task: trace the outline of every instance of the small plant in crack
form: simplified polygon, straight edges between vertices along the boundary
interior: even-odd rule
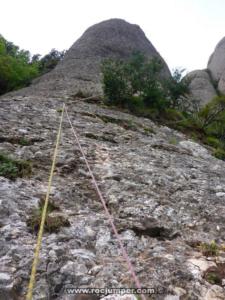
[[[212,243],[201,243],[200,246],[198,246],[200,250],[204,256],[217,256],[220,249],[220,246],[214,241],[210,242]]]
[[[214,284],[222,286],[223,284],[223,280],[225,277],[225,264],[223,263],[217,263],[217,265],[215,266],[210,267],[205,271],[204,276],[205,280],[209,282],[209,283],[214,285]]]
[[[18,140],[18,144],[24,146],[28,146],[32,143],[30,141],[23,137]]]
[[[168,144],[177,145],[178,143],[178,139],[177,141],[176,137],[170,137],[168,142],[170,143]]]
[[[53,202],[49,201],[47,209],[46,217],[45,221],[44,230],[50,233],[59,231],[61,227],[66,226],[70,226],[70,222],[69,221],[64,214],[61,213],[59,207],[54,204]],[[45,200],[43,197],[39,202],[39,204],[37,208],[33,209],[30,216],[27,221],[27,225],[31,230],[31,232],[37,233],[39,229],[41,222],[43,210],[44,208]]]
[[[62,113],[62,108],[58,108],[57,111],[58,113]]]

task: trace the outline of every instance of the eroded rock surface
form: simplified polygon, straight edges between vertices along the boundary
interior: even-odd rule
[[[24,299],[30,273],[36,239],[36,235],[29,230],[27,220],[33,208],[38,207],[39,201],[46,193],[53,149],[57,132],[62,104],[65,100],[73,124],[80,136],[80,140],[106,201],[125,246],[143,286],[163,290],[164,294],[152,295],[152,299],[220,299],[224,293],[223,286],[210,284],[204,277],[205,266],[211,266],[217,263],[213,257],[207,265],[207,259],[196,245],[214,240],[219,244],[225,243],[225,163],[211,156],[210,150],[188,139],[183,134],[162,126],[158,126],[149,120],[140,118],[95,104],[82,101],[75,101],[67,97],[16,96],[6,95],[0,99],[0,150],[17,158],[29,160],[33,163],[33,172],[30,177],[11,181],[0,176],[0,255],[0,299]],[[63,125],[62,141],[60,146],[50,199],[69,220],[70,227],[61,227],[57,233],[44,233],[35,286],[34,299],[75,299],[64,294],[64,285],[71,285],[77,287],[135,287],[101,204],[93,187],[82,157],[76,144],[69,123],[65,117]],[[22,137],[33,142],[25,146],[3,139],[6,135],[12,137]],[[220,252],[218,256],[221,262],[225,260],[224,253]]]
[[[225,69],[221,76],[218,84],[218,90],[223,94],[225,94]]]
[[[218,83],[221,77],[225,70],[225,36],[217,45],[214,51],[210,57],[209,60],[207,68],[210,70],[213,80],[214,80]]]
[[[221,94],[225,94],[225,36],[217,45],[214,51],[210,57],[208,63],[206,70],[196,70],[191,72],[187,74],[186,78],[190,80],[189,84],[190,94],[191,99],[199,101],[200,106],[203,106],[212,100],[216,96]]]

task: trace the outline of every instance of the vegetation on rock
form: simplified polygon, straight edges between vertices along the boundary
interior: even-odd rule
[[[164,79],[161,72],[163,67],[162,61],[158,58],[147,59],[143,54],[136,51],[128,61],[123,61],[107,59],[102,63],[103,81],[103,87],[106,103],[113,105],[117,105],[124,108],[125,107],[131,110],[143,112],[141,111],[148,109],[154,110],[158,113],[164,111],[168,108],[175,108],[179,106],[179,101],[180,97],[185,95],[188,91],[188,87],[186,82],[182,81],[182,71],[175,70],[173,77],[170,79]]]
[[[182,131],[210,146],[214,148],[213,154],[220,159],[225,159],[225,96],[217,96],[210,102],[201,109],[197,106],[194,98],[191,102],[186,96],[188,92],[188,81],[181,78],[183,70],[175,70],[171,79],[166,79],[161,76],[162,64],[158,58],[148,59],[140,53],[136,53],[127,61],[109,60],[105,60],[102,65],[103,79],[103,87],[106,104],[120,107],[129,111],[138,116],[146,117],[167,125],[171,127]]]
[[[59,207],[57,207],[54,203],[50,201],[48,204],[46,218],[44,227],[45,231],[50,232],[58,232],[61,227],[64,226],[70,226],[70,224],[68,220],[65,216],[65,215],[59,212]],[[38,208],[33,209],[30,216],[27,221],[27,225],[31,228],[31,231],[37,233],[39,229],[41,222],[43,210],[45,202],[45,198],[42,198],[39,202]]]
[[[18,177],[23,177],[31,174],[31,172],[32,168],[30,163],[26,161],[20,160],[15,160],[6,155],[1,153],[0,156],[0,176],[2,176],[12,180],[14,180]]]
[[[201,251],[204,256],[217,256],[220,248],[219,245],[216,244],[215,241],[210,242],[212,243],[201,243],[199,247]]]
[[[66,51],[59,51],[55,49],[52,49],[50,52],[41,58],[39,54],[34,55],[32,58],[32,62],[38,64],[38,67],[39,75],[41,75],[50,71],[62,60],[64,56]]]

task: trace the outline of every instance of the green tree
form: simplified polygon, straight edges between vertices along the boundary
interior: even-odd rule
[[[133,54],[131,58],[127,61],[119,61],[107,60],[102,64],[103,82],[103,88],[106,99],[108,103],[118,105],[122,107],[128,106],[133,97],[138,97],[140,101],[144,103],[148,107],[156,108],[159,110],[164,109],[168,105],[166,100],[163,86],[161,80],[162,62],[156,58],[148,59],[138,52]]]
[[[117,105],[124,108],[132,95],[132,88],[127,79],[127,76],[125,71],[124,64],[120,61],[114,61],[110,59],[104,61],[102,66],[103,76],[103,87],[106,100],[108,104],[113,104]]]
[[[64,57],[65,51],[60,52],[54,49],[51,50],[50,53],[41,58],[39,54],[32,56],[29,51],[25,50],[20,50],[19,47],[8,41],[2,36],[0,34],[0,95],[5,93],[16,89],[21,88],[30,84],[34,78],[49,71],[54,68],[59,61]]]
[[[186,69],[175,69],[172,74],[172,78],[165,80],[165,88],[167,92],[167,97],[169,100],[171,108],[182,109],[182,102],[184,102],[187,94],[189,93],[189,81],[185,78],[183,78],[183,73]]]
[[[33,78],[38,75],[38,65],[30,63],[30,55],[29,51],[19,50],[19,47],[14,45],[13,43],[6,40],[0,35],[0,94],[16,89],[20,88],[29,84]]]
[[[55,49],[52,49],[50,52],[39,60],[39,70],[41,74],[51,71],[59,62],[60,61],[62,60],[65,55],[66,50],[62,51],[59,51]],[[35,57],[36,59],[38,58],[36,57]]]

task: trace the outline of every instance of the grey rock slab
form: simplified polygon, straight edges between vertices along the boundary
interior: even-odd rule
[[[218,89],[220,93],[225,94],[225,69],[221,76],[218,84]]]
[[[210,70],[213,80],[214,80],[218,83],[222,75],[225,70],[225,37],[220,40],[220,41],[216,46],[214,51],[210,57],[209,59],[207,68]]]
[[[189,91],[192,98],[199,103],[200,106],[203,106],[213,99],[217,94],[216,90],[208,73],[206,70],[196,70],[187,74],[185,78],[189,81]]]
[[[86,269],[85,265],[76,263],[77,262],[69,261],[60,269],[60,273],[65,274],[73,274],[73,273],[77,276],[86,274],[87,272],[87,267]]]
[[[208,151],[207,149],[200,145],[192,141],[182,141],[178,143],[182,148],[190,151],[194,157],[197,157],[206,159],[211,156]]]

